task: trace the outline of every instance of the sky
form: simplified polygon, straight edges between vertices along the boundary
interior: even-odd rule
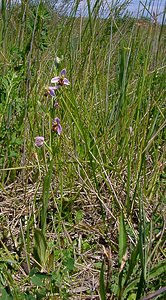
[[[143,1],[137,0],[131,0],[131,2],[128,6],[127,9],[129,12],[135,16],[137,16],[138,11],[139,11],[139,15],[142,15],[144,10],[144,16],[149,17],[150,17],[149,11],[150,13],[155,12],[153,13],[157,14],[158,22],[162,22],[163,13],[164,11],[164,7],[166,7],[166,0],[141,0]],[[83,16],[87,14],[87,0],[80,0],[80,4],[79,6],[78,13],[79,15],[82,11]],[[126,0],[105,0],[105,3],[108,3],[110,6],[112,3],[116,3],[118,1],[122,3]],[[148,10],[144,9],[144,6],[140,3],[146,4],[146,8],[147,6]],[[17,3],[22,1],[20,0],[13,0],[13,4],[14,2]],[[91,0],[92,5],[97,1],[95,0]],[[0,0],[0,7],[1,5],[2,0]],[[108,11],[108,4],[106,10]],[[71,2],[76,2],[73,0],[73,1],[71,0]],[[150,3],[150,5],[149,5],[146,3]],[[61,1],[59,0],[59,2],[63,2]]]
[[[129,12],[134,15],[132,16],[137,16],[138,11],[140,16],[143,14],[145,16],[150,18],[151,16],[149,15],[153,13],[157,14],[158,22],[162,22],[163,12],[164,14],[164,8],[166,5],[166,0],[141,0],[143,1],[137,0],[131,0],[130,4],[127,7],[128,12]],[[79,12],[83,11],[81,12],[84,14],[88,13],[87,12],[87,0],[81,0],[80,3]],[[109,3],[110,6],[112,3],[116,3],[118,0],[108,0],[104,2]],[[124,3],[124,0],[119,0],[120,1],[118,2]],[[92,4],[97,0],[92,0],[91,2]],[[106,4],[107,8],[105,9],[108,10],[108,5]],[[147,9],[145,9],[145,3]],[[142,2],[143,4],[140,3]]]
[[[155,12],[155,13],[160,16],[158,16],[161,21],[162,17],[162,13],[164,12],[164,6],[166,6],[166,1],[164,0],[153,0],[151,1],[147,1],[151,4],[148,6],[147,4],[146,6],[150,12]],[[139,7],[140,0],[139,2],[139,0],[132,0],[131,4],[128,7],[129,11],[135,13],[133,14],[137,14],[138,9],[138,7],[141,13],[141,10],[143,10],[143,6],[141,3]],[[147,15],[148,17],[149,12],[145,10]],[[146,1],[142,1],[143,4],[147,2]]]

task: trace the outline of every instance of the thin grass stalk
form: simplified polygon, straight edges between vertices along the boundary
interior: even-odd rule
[[[46,231],[47,219],[47,214],[48,204],[50,192],[51,179],[52,179],[53,168],[54,162],[53,164],[53,159],[52,159],[49,164],[48,171],[44,179],[43,190],[42,197],[42,201],[41,218],[41,229],[44,236],[45,236]]]
[[[139,129],[140,116],[141,114],[141,107],[143,99],[143,95],[146,81],[147,71],[149,59],[148,55],[146,53],[145,61],[142,72],[142,77],[139,83],[138,84],[137,93],[138,91],[138,102],[136,112],[136,119],[135,124],[136,122],[135,129],[134,138],[134,142],[133,146],[136,142],[136,141],[138,133],[135,132]],[[141,171],[143,164],[143,159],[144,155],[143,150],[145,143],[147,129],[145,125],[144,132],[144,138],[143,138],[141,143],[139,152],[138,161],[137,173],[136,182],[132,199],[131,208],[131,215],[134,207],[136,193],[138,186],[141,173]],[[149,38],[147,49],[149,54],[149,52],[151,42],[151,40]]]
[[[146,268],[147,264],[146,249],[146,228],[145,215],[143,202],[141,189],[138,190],[140,191],[139,198],[139,255],[141,263],[141,271],[140,280],[138,286],[137,294],[136,296],[136,300],[140,299],[141,296],[143,291],[144,291],[146,282]]]
[[[119,300],[123,299],[123,295],[124,289],[122,284],[123,276],[123,272],[125,264],[125,260],[127,255],[127,235],[126,228],[123,211],[122,210],[119,219],[119,255],[119,268],[118,285],[118,300]]]
[[[112,16],[111,23],[110,33],[109,40],[109,44],[108,57],[108,61],[107,76],[106,94],[106,98],[105,109],[106,114],[108,114],[108,106],[109,108],[108,102],[109,92],[110,76],[111,61],[112,45],[112,26],[113,18]]]
[[[103,299],[117,297],[118,279],[119,273],[119,298],[125,299],[142,296],[146,286],[148,291],[158,289],[158,285],[163,283],[164,265],[163,237],[165,226],[161,214],[163,202],[162,193],[164,156],[162,152],[163,146],[164,112],[162,102],[164,98],[164,78],[162,73],[164,69],[164,56],[161,50],[163,32],[159,31],[151,26],[152,34],[146,43],[147,28],[133,29],[131,35],[129,26],[123,21],[119,28],[119,19],[111,19],[111,53],[108,54],[110,33],[105,35],[107,27],[106,20],[98,20],[100,1],[95,1],[95,8],[91,11],[92,29],[89,20],[82,18],[82,24],[77,29],[76,11],[72,12],[74,17],[59,17],[58,29],[55,28],[54,17],[50,23],[47,50],[42,52],[37,48],[41,29],[36,25],[30,61],[30,84],[28,100],[28,113],[26,118],[31,125],[28,135],[27,154],[28,167],[13,168],[17,161],[14,157],[10,158],[10,134],[6,131],[3,138],[4,148],[4,171],[9,171],[7,178],[7,187],[3,185],[0,194],[14,205],[20,190],[20,176],[14,183],[11,171],[28,170],[29,179],[26,183],[26,191],[32,188],[33,206],[27,204],[27,196],[25,193],[25,221],[29,212],[28,222],[23,227],[22,223],[16,223],[22,233],[20,250],[26,249],[28,255],[24,258],[21,253],[16,261],[8,248],[1,247],[5,257],[1,274],[7,279],[2,289],[8,292],[6,298],[27,296],[32,297],[40,294],[40,286],[30,285],[31,273],[26,277],[19,266],[23,258],[33,273],[38,268],[36,277],[45,276],[42,272],[49,273],[51,280],[55,280],[51,288],[46,286],[48,297],[56,291],[54,297],[66,298],[65,287],[69,290],[69,281],[74,279],[77,272],[77,264],[71,272],[65,269],[64,254],[71,250],[75,261],[77,257],[77,238],[75,232],[84,230],[83,223],[88,221],[86,215],[89,211],[89,204],[85,207],[84,203],[90,201],[98,208],[98,201],[103,207],[96,210],[99,220],[91,213],[90,217],[106,240],[107,244],[114,250],[112,258],[113,266],[111,281],[111,295],[107,295],[104,282],[106,268],[101,271],[100,283],[103,287]],[[51,130],[51,121],[53,117],[46,105],[54,106],[50,99],[44,100],[42,96],[44,87],[48,83],[47,75],[56,71],[62,66],[70,70],[71,86],[62,96],[58,91],[58,102],[62,105],[61,116],[63,123],[63,135],[54,146]],[[119,270],[116,263],[117,251],[117,214],[119,209],[123,211],[130,249],[126,259]],[[20,94],[25,96],[25,90],[15,95],[16,86],[4,88],[0,89],[2,97],[2,132],[4,123],[10,124],[13,114],[12,105],[14,101],[19,100],[14,113],[19,111],[21,99],[16,99]],[[22,51],[15,52],[18,42],[18,36],[16,32],[16,43],[10,42],[7,29],[4,42],[9,41],[9,48],[2,74],[3,78],[12,78],[13,68],[17,67],[14,59],[20,60],[27,55],[21,45]],[[99,240],[94,231],[89,230],[82,240],[83,251],[78,252],[80,267],[84,269],[84,257],[93,249],[84,252],[87,239],[91,241],[91,235]],[[49,144],[41,149],[31,147],[36,132],[42,132]],[[118,48],[122,49],[121,58],[121,80],[118,87],[116,79]],[[14,243],[14,252],[18,253],[16,243],[19,236],[14,234],[10,224],[10,240],[4,235],[5,241]],[[23,14],[25,7],[20,16],[26,28],[22,30],[25,40],[29,40],[34,21],[29,31]],[[59,251],[57,262],[53,268],[48,258],[49,251],[55,254]],[[59,52],[64,58],[57,70],[52,62]],[[152,223],[150,236],[144,215],[147,211]],[[112,112],[109,125],[105,111],[107,97],[109,103],[108,108]],[[78,208],[82,212],[81,222],[75,223],[75,215]],[[32,236],[35,231],[34,243],[39,257],[34,258]],[[93,241],[96,250],[103,253],[98,242]],[[54,200],[53,208],[48,213],[49,200]],[[36,53],[40,62],[40,74],[36,75],[39,65],[35,57]],[[16,120],[15,132],[19,133],[18,128],[20,120]],[[55,193],[56,178],[61,184]],[[2,222],[4,217],[11,223],[10,215],[5,217],[2,210]],[[156,44],[152,48],[153,33],[155,33]],[[96,274],[96,262],[90,270]],[[32,87],[36,77],[38,89]],[[13,33],[20,21],[15,20]],[[11,259],[15,262],[10,265],[5,259]],[[19,279],[19,286],[16,279],[19,273],[23,275]],[[30,7],[28,5],[27,16],[31,15]],[[119,104],[119,118],[115,116]],[[48,231],[52,241],[46,239]],[[101,219],[101,210],[106,218]],[[42,291],[45,287],[45,280],[43,280]],[[115,8],[115,13],[119,14],[120,10]],[[39,2],[35,1],[35,11]],[[121,233],[124,226],[121,221]],[[59,279],[57,287],[55,277]],[[21,149],[18,158],[22,156]],[[152,54],[155,59],[153,65]],[[40,188],[43,183],[43,192]],[[138,233],[140,237],[137,243]],[[18,149],[16,144],[14,149]]]
[[[22,50],[24,45],[23,45],[25,37],[26,24],[28,9],[28,0],[23,0],[25,1],[21,1],[21,2],[22,18],[19,19],[21,19],[20,23],[20,27],[18,33],[18,41],[19,49]]]
[[[5,39],[7,24],[7,11],[6,4],[6,0],[2,0],[1,3],[2,18],[3,22],[2,33],[2,37],[1,44],[4,50],[5,50]]]
[[[87,0],[88,14],[89,19],[90,33],[92,37],[93,35],[93,25],[92,16],[91,5],[91,1],[89,0]]]
[[[107,298],[105,285],[104,274],[104,270],[105,264],[104,260],[103,260],[100,272],[100,277],[99,281],[100,287],[100,296],[101,300],[106,300]]]
[[[29,269],[26,271],[30,272],[30,258],[28,252],[29,248],[29,246],[27,250],[27,248],[25,239],[23,227],[22,222],[20,219],[20,224],[22,239],[24,247],[24,251],[26,258],[27,269]]]
[[[96,168],[94,163],[92,151],[91,153],[90,148],[88,142],[88,133],[86,129],[83,125],[79,116],[79,112],[76,105],[75,106],[75,110],[74,114],[68,105],[67,102],[62,99],[63,102],[70,115],[74,122],[76,126],[84,141],[86,148],[87,155],[89,159],[90,165],[92,172],[96,188],[98,188],[97,189],[99,193],[99,187],[96,175]],[[104,213],[103,208],[101,203],[100,202],[102,216],[104,219]],[[71,100],[71,98],[70,100],[66,94],[66,98],[67,98],[70,105],[72,105]],[[73,101],[74,103],[74,98]]]
[[[26,86],[25,97],[25,101],[24,120],[25,124],[24,129],[24,137],[26,137],[26,138],[24,138],[23,152],[22,161],[23,165],[25,164],[26,156],[26,149],[27,141],[28,137],[27,136],[27,132],[29,135],[29,127],[27,118],[28,116],[28,100],[30,93],[30,85],[31,75],[32,57],[32,53],[34,44],[36,27],[37,23],[39,6],[40,6],[41,0],[39,2],[39,3],[36,8],[36,15],[35,17],[33,30],[30,44],[30,48],[27,59],[27,63],[26,80]],[[23,171],[23,182],[25,179],[25,174]]]

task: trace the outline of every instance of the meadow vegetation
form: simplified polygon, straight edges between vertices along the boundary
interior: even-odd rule
[[[16,1],[14,6],[11,1],[1,1],[0,16],[0,187],[0,299],[99,299],[103,300],[112,299],[164,299],[166,266],[165,238],[164,234],[166,226],[164,188],[165,177],[164,144],[166,80],[165,70],[166,64],[165,47],[166,37],[165,14],[160,25],[156,20],[135,19],[122,13],[124,7],[119,4],[109,6],[106,19],[100,18],[99,13],[104,0],[97,0],[92,10],[91,1],[87,0],[87,16],[81,17],[76,13],[80,1],[75,1],[69,14],[67,7],[69,1],[63,1],[59,9],[52,6],[58,1]],[[68,79],[71,85],[64,84],[64,76]],[[51,80],[57,76],[61,76],[53,84]],[[44,137],[44,141],[36,140],[36,137]]]

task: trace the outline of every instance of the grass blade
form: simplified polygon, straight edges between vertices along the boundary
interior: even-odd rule
[[[106,291],[104,277],[104,260],[103,260],[100,272],[100,278],[99,282],[100,286],[99,291],[100,289],[100,294],[101,300],[107,300],[106,295]]]

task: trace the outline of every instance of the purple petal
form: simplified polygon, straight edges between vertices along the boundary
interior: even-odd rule
[[[60,124],[60,119],[57,117],[53,119],[52,122],[52,129],[55,133],[56,131],[58,135],[60,135],[62,131],[62,128]]]
[[[70,83],[68,79],[66,78],[63,79],[64,85],[70,85]]]
[[[44,142],[44,137],[42,136],[37,136],[35,139],[35,146],[38,147],[42,147]]]
[[[49,86],[48,89],[51,90],[49,89],[53,90],[56,90],[56,86]]]
[[[60,85],[56,85],[55,88],[55,90],[59,89],[61,86]]]
[[[59,85],[55,85],[57,86],[52,86],[47,89],[51,90],[57,90],[59,87]]]
[[[66,75],[66,69],[62,69],[64,70],[61,70],[60,75],[61,77],[65,77]]]
[[[59,123],[57,129],[58,136],[59,135],[62,133],[62,127]]]
[[[60,77],[58,76],[56,77],[55,77],[51,79],[51,83],[58,83],[60,79]]]
[[[59,103],[57,102],[54,103],[54,108],[57,109],[59,108]]]
[[[52,96],[55,96],[54,88],[50,87],[49,86],[48,92],[49,90],[49,94]]]
[[[60,124],[60,120],[57,116],[53,121],[57,122],[58,126]]]

